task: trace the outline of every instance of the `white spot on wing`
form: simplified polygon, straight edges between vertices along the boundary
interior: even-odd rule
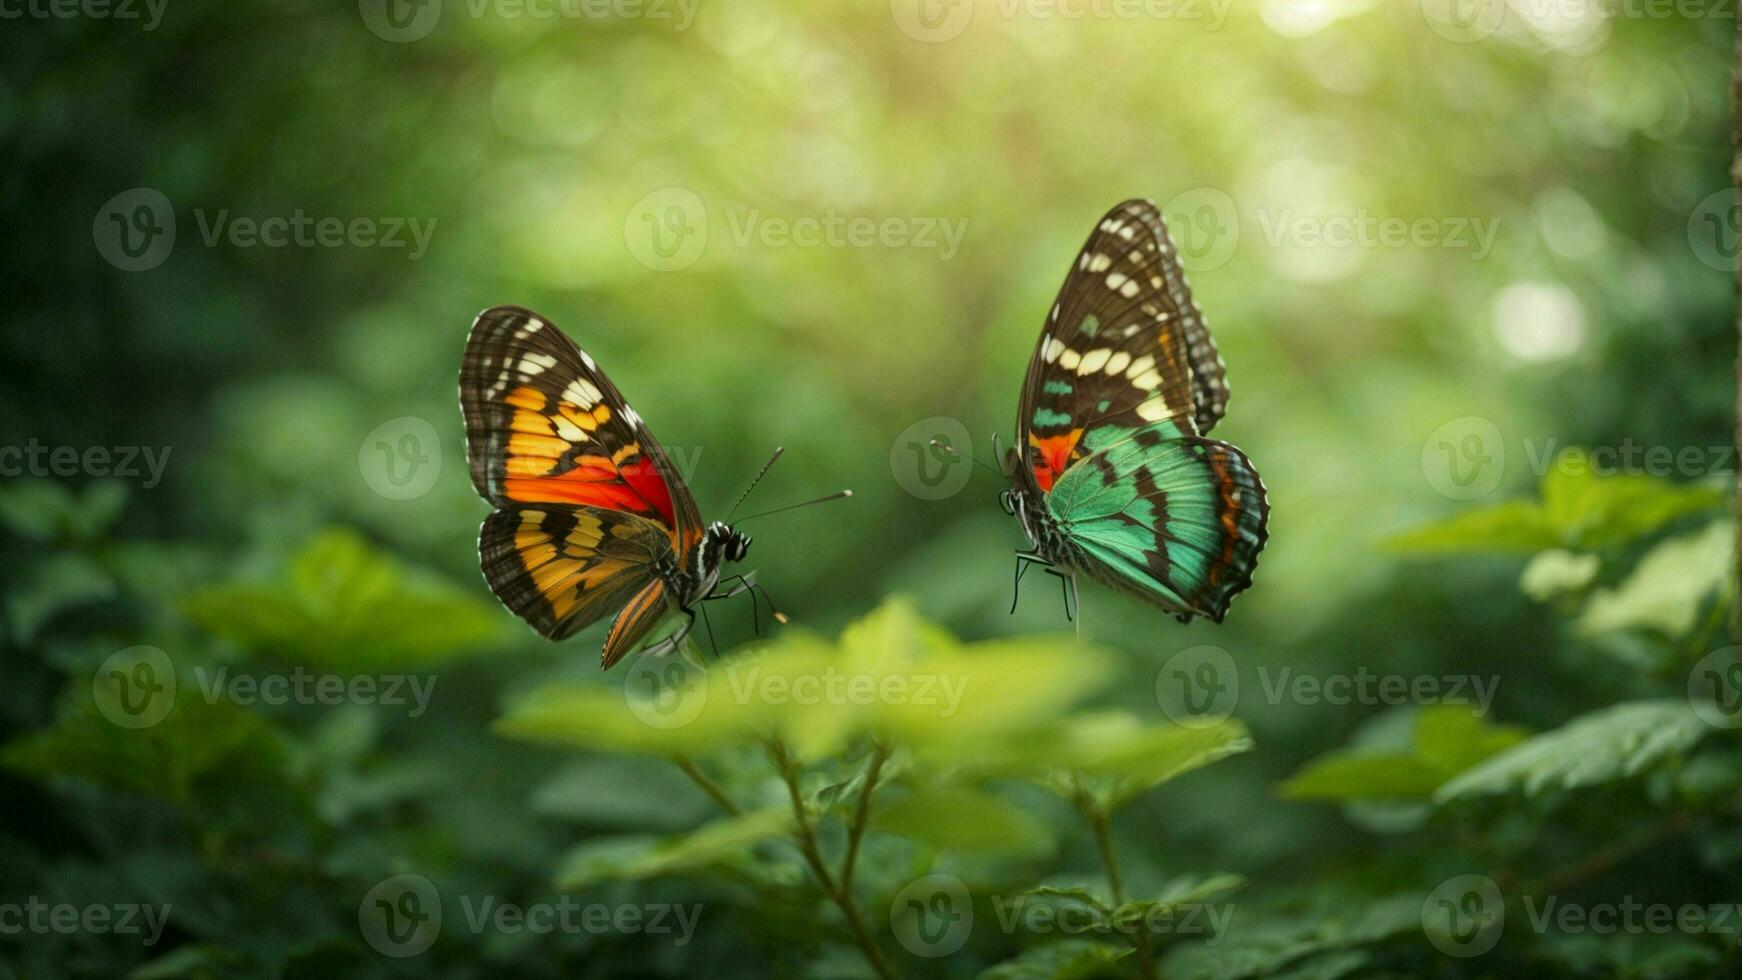
[[[565,388],[563,395],[564,399],[584,409],[590,409],[600,400],[601,396],[599,389],[588,380],[581,378],[576,378],[571,380]]]
[[[1102,370],[1113,353],[1110,348],[1097,348],[1082,356],[1076,368],[1078,375],[1089,375]]]

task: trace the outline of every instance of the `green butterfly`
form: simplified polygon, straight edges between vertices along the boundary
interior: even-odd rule
[[[1020,520],[1031,549],[1017,552],[1016,586],[1031,563],[1063,579],[1067,617],[1075,619],[1077,573],[1177,614],[1182,622],[1200,614],[1221,623],[1233,596],[1248,587],[1267,534],[1269,506],[1264,485],[1244,452],[1227,443],[1204,437],[1224,413],[1228,398],[1224,366],[1190,291],[1158,209],[1149,201],[1131,200],[1108,211],[1090,236],[1054,303],[1027,374],[1019,409],[1017,441],[1005,460],[1013,485],[1000,494],[1004,510]]]

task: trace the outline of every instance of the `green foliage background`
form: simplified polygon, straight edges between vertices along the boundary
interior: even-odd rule
[[[1532,930],[1522,899],[1712,905],[1742,896],[1742,759],[1733,735],[1693,711],[1688,682],[1727,639],[1730,523],[1722,487],[1731,418],[1734,302],[1723,262],[1736,248],[1733,210],[1705,202],[1727,186],[1727,67],[1733,16],[1509,15],[1493,37],[1460,44],[1434,29],[1436,4],[1273,0],[1157,17],[1008,17],[984,1],[961,36],[926,44],[901,30],[899,3],[701,2],[688,29],[648,16],[543,20],[451,4],[425,39],[389,44],[348,3],[170,1],[160,23],[26,17],[0,27],[0,192],[7,296],[0,346],[0,446],[167,446],[164,480],[0,476],[0,902],[171,903],[164,942],[81,932],[0,933],[6,976],[865,976],[873,968],[841,907],[818,891],[781,775],[784,758],[827,866],[839,870],[870,760],[890,752],[861,849],[855,901],[889,970],[915,976],[1133,975],[1201,976],[1732,976],[1739,935]],[[761,522],[751,562],[797,624],[759,654],[800,674],[845,661],[884,677],[974,657],[984,690],[1025,710],[948,724],[821,713],[719,719],[661,735],[622,715],[624,674],[597,671],[598,630],[551,647],[498,609],[480,580],[454,375],[471,315],[500,301],[538,308],[588,347],[668,445],[686,455],[705,516],[719,516],[773,445],[788,451],[757,497],[765,506],[849,485],[855,499]],[[1088,587],[1080,646],[1043,578],[1008,617],[1011,548],[1022,543],[985,472],[942,501],[917,498],[900,483],[908,426],[941,415],[976,433],[1009,432],[1021,373],[1068,260],[1098,214],[1129,195],[1165,202],[1204,187],[1228,194],[1239,214],[1232,256],[1192,276],[1234,387],[1220,435],[1249,452],[1272,491],[1271,545],[1226,625],[1187,625]],[[1147,952],[1102,929],[1078,937],[998,930],[991,900],[1032,890],[1078,907],[1222,902],[1234,915],[1220,936],[1157,936]],[[639,932],[551,934],[462,929],[455,895],[536,904],[564,897],[616,905],[703,903],[693,942]],[[186,677],[217,670],[434,677],[429,707],[208,704]],[[430,249],[208,247],[194,216],[434,218]],[[734,240],[735,224],[828,215],[966,221],[961,248],[782,246]],[[449,926],[419,958],[390,959],[363,942],[357,912],[371,886],[400,872],[429,877],[447,898]],[[1268,235],[1278,221],[1359,216],[1498,222],[1491,247],[1335,247]],[[953,956],[917,959],[893,935],[889,907],[905,883],[936,872],[967,882],[980,926]],[[184,684],[169,719],[134,732],[103,720],[90,680],[111,655],[142,644],[166,651]],[[180,235],[169,259],[147,272],[119,272],[93,246],[93,220],[113,195],[143,185],[174,202]],[[1213,745],[1174,726],[1158,698],[1171,657],[1207,644],[1231,655],[1242,695]],[[1485,717],[1444,705],[1265,696],[1283,670],[1310,677],[1474,678],[1496,686]],[[1507,902],[1504,937],[1482,956],[1445,956],[1421,912],[1437,884],[1485,874]],[[1448,500],[1423,462],[1440,427],[1471,416],[1493,422],[1505,447],[1500,485],[1483,500]],[[635,258],[637,202],[673,186],[705,202],[710,237],[694,265],[660,272]],[[391,501],[365,482],[371,431],[406,415],[434,426],[441,473],[427,495]],[[1662,479],[1594,473],[1566,448],[1695,447],[1702,462]],[[752,817],[724,818],[672,757],[700,766]],[[713,621],[732,645],[752,634],[742,608]],[[1109,889],[1096,821],[1117,858],[1124,897]]]

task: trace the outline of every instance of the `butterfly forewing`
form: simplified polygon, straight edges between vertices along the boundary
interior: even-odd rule
[[[629,512],[660,523],[675,533],[675,548],[681,556],[700,531],[701,522],[694,500],[647,427],[597,365],[560,330],[531,311],[502,305],[481,313],[472,327],[462,365],[460,390],[468,437],[470,475],[479,494],[496,506],[536,503],[588,506]]]
[[[1113,208],[1098,223],[1074,263],[1052,308],[1030,366],[1019,408],[1018,438],[1024,453],[1022,480],[1040,491],[1048,490],[1069,465],[1158,421],[1175,420],[1183,433],[1204,434],[1221,417],[1227,402],[1225,370],[1189,289],[1159,212],[1151,202],[1132,199]]]

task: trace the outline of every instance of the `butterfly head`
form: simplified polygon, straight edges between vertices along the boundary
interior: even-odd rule
[[[716,522],[708,526],[705,533],[704,550],[710,553],[717,553],[727,561],[740,562],[746,558],[752,537],[724,523]]]
[[[999,492],[999,501],[1001,507],[1007,515],[1015,516],[1017,512],[1016,492],[1014,488],[1006,487]]]

